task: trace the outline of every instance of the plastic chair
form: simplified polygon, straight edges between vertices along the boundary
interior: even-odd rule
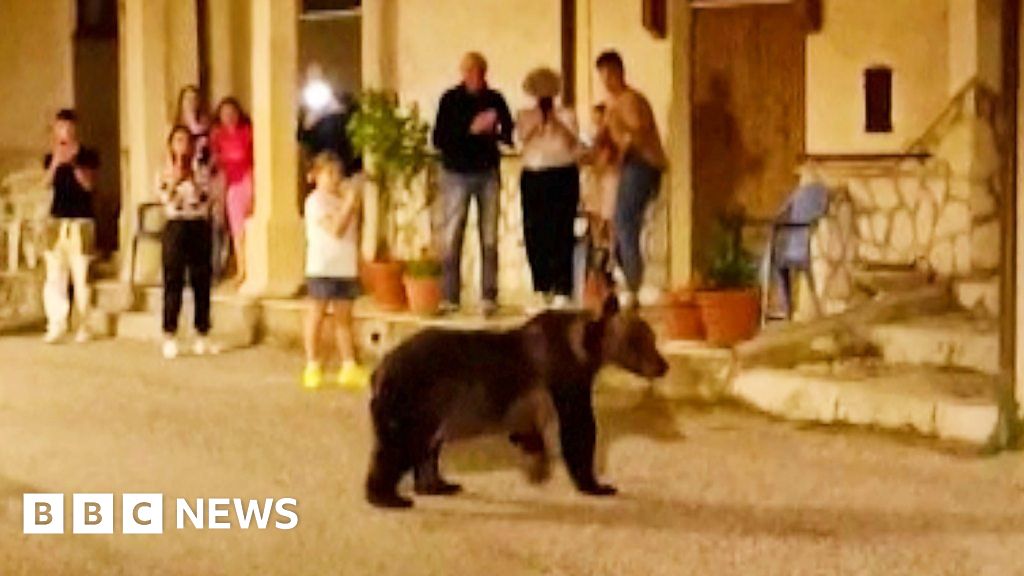
[[[137,207],[136,222],[136,228],[132,242],[131,260],[129,274],[129,284],[132,288],[136,286],[135,278],[138,250],[140,242],[144,241],[150,241],[161,242],[163,233],[163,205],[157,202],[144,202]],[[161,221],[161,225],[159,229],[151,229],[147,228],[147,224],[150,220],[147,215],[151,213],[157,213],[162,217],[155,220]]]
[[[762,325],[771,320],[791,320],[793,312],[793,279],[788,274],[804,273],[807,277],[812,299],[817,313],[822,314],[817,292],[817,283],[813,272],[811,248],[811,238],[818,221],[827,214],[829,201],[828,189],[821,183],[802,184],[790,195],[772,223],[768,246],[765,253],[762,271]],[[768,308],[773,279],[779,281],[784,310],[781,316],[772,315]]]

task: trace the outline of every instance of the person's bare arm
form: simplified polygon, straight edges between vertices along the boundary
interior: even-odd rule
[[[92,192],[95,188],[95,169],[80,166],[75,168],[74,173],[76,179],[85,191]]]
[[[357,190],[351,190],[343,199],[339,209],[324,215],[318,224],[335,237],[343,236],[348,230],[349,226],[356,225],[361,207],[361,191]]]

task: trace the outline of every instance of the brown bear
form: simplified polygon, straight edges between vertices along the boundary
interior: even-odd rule
[[[427,495],[452,495],[462,488],[443,479],[437,466],[442,443],[489,433],[503,433],[533,461],[531,480],[538,481],[547,478],[549,448],[545,433],[556,416],[561,453],[577,490],[592,495],[614,495],[615,487],[599,483],[594,472],[596,429],[591,392],[598,369],[610,363],[647,378],[662,378],[669,366],[656,347],[655,335],[649,325],[634,313],[620,313],[615,299],[610,298],[599,316],[584,312],[545,312],[516,329],[500,332],[427,329],[410,338],[385,357],[373,375],[373,394],[370,407],[377,440],[365,486],[367,500],[376,507],[409,508],[413,501],[397,494],[397,484],[409,470],[413,470],[415,493]]]

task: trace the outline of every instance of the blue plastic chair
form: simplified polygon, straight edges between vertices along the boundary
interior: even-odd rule
[[[812,265],[811,240],[814,229],[820,219],[827,214],[829,202],[828,190],[821,182],[799,185],[786,201],[772,223],[762,269],[762,323],[772,320],[791,320],[793,311],[793,275],[802,272],[807,276],[814,305],[820,315],[821,309]],[[770,315],[768,306],[773,280],[778,283],[783,312],[781,316]]]

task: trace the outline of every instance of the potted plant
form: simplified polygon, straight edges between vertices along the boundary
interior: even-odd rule
[[[394,235],[394,212],[395,196],[398,191],[407,189],[413,179],[427,168],[431,160],[428,148],[428,126],[420,117],[417,107],[402,108],[394,92],[371,90],[361,94],[358,106],[349,121],[347,131],[354,147],[363,153],[367,178],[377,192],[374,252],[373,257],[364,267],[364,278],[378,305],[386,309],[400,309],[405,307],[405,292],[402,281],[403,264],[394,258],[391,248],[391,241]]]
[[[714,236],[704,275],[706,286],[695,294],[707,340],[714,345],[729,346],[751,338],[756,334],[759,325],[760,313],[757,266],[753,257],[743,248],[741,220],[737,218],[723,218]]]
[[[441,281],[442,267],[440,261],[425,254],[420,258],[408,261],[405,266],[403,279],[410,310],[414,313],[424,315],[433,315],[437,313],[442,297]]]
[[[668,339],[673,340],[701,340],[704,336],[704,330],[700,307],[697,302],[696,293],[692,288],[684,287],[669,294],[665,309],[665,323]]]

